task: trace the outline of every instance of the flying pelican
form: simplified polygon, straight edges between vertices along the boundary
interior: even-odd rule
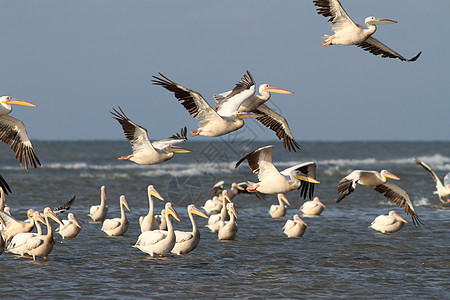
[[[374,38],[372,36],[376,29],[376,25],[397,23],[396,21],[378,18],[372,16],[365,19],[365,24],[367,28],[353,22],[353,21],[347,14],[338,0],[315,0],[314,3],[317,7],[317,12],[325,17],[330,17],[328,21],[330,21],[332,25],[332,30],[336,33],[332,36],[324,35],[323,40],[324,38],[323,46],[336,45],[355,45],[375,55],[381,55],[382,57],[397,58],[403,61],[413,62],[420,56],[422,52],[420,52],[414,57],[410,59],[407,59]]]
[[[416,158],[416,163],[420,165],[431,174],[432,177],[436,184],[436,191],[433,193],[438,195],[439,199],[443,204],[447,204],[450,203],[450,171],[444,178],[444,184],[443,184],[434,172],[428,165]],[[443,202],[442,198],[447,198],[447,200]]]
[[[300,145],[296,142],[290,129],[286,119],[265,105],[264,103],[268,101],[271,96],[271,92],[282,94],[292,94],[294,92],[272,86],[269,84],[261,84],[259,87],[259,96],[255,91],[255,83],[253,77],[247,69],[247,76],[245,73],[241,80],[241,81],[236,84],[236,88],[247,90],[252,93],[239,107],[239,111],[250,112],[261,115],[255,119],[275,132],[280,141],[282,138],[284,147],[291,151],[291,150],[296,151],[296,148],[300,149]],[[226,101],[233,96],[232,90],[224,93],[213,95],[217,103],[221,103],[222,101]]]
[[[410,214],[414,224],[415,225],[422,223],[415,211],[409,196],[405,191],[388,180],[389,177],[396,180],[400,180],[400,178],[386,170],[380,171],[382,172],[361,170],[356,170],[351,173],[339,181],[338,186],[338,193],[342,194],[338,197],[337,204],[343,199],[354,191],[357,183],[365,186],[374,187],[376,191],[380,193],[400,207],[404,207],[405,214]]]
[[[174,82],[160,73],[159,74],[162,78],[153,75],[152,83],[159,85],[172,92],[185,108],[193,117],[201,120],[198,124],[199,128],[191,132],[191,136],[200,135],[214,137],[221,136],[237,130],[243,127],[244,123],[243,119],[250,118],[255,118],[263,115],[247,112],[237,110],[243,102],[251,95],[252,91],[246,89],[237,85],[233,90],[228,99],[217,104],[214,110],[208,103],[198,92],[186,88]]]
[[[108,208],[109,207],[105,204],[106,200],[106,195],[105,186],[101,186],[101,200],[100,205],[95,205],[90,207],[90,211],[89,216],[92,218],[93,222],[99,223],[103,222],[107,214]]]
[[[65,237],[66,238],[75,238],[81,230],[81,225],[76,219],[73,213],[69,213],[68,215],[68,219],[66,220],[62,220],[63,224],[57,230],[64,240]]]
[[[271,194],[286,193],[295,189],[301,189],[300,193],[305,199],[308,194],[310,198],[313,196],[314,184],[321,183],[315,179],[316,171],[316,163],[314,162],[302,163],[286,169],[280,172],[276,169],[272,162],[272,156],[274,149],[273,145],[262,147],[254,151],[247,153],[246,156],[236,163],[236,168],[246,159],[252,172],[258,175],[259,182],[251,185],[247,189],[247,191],[252,192],[257,191],[264,194]]]
[[[146,231],[140,234],[138,240],[134,246],[142,251],[147,253],[153,257],[157,255],[163,256],[171,251],[175,245],[176,241],[176,237],[170,218],[172,215],[177,221],[181,221],[173,208],[171,203],[167,202],[165,206],[166,218],[168,229],[167,231],[159,230],[150,231]]]
[[[293,217],[293,220],[287,220],[283,228],[283,232],[289,237],[301,237],[304,233],[307,227],[307,225],[296,213]]]
[[[7,247],[7,252],[8,252],[19,255],[24,256],[24,254],[27,249],[27,240],[30,238],[43,235],[42,234],[42,229],[39,223],[40,222],[44,224],[46,224],[46,222],[39,212],[35,211],[33,214],[33,218],[34,224],[36,227],[37,231],[36,233],[28,232],[23,232],[18,234],[13,237]]]
[[[119,218],[108,219],[104,220],[101,230],[108,234],[110,236],[118,236],[122,235],[127,231],[129,223],[128,219],[126,218],[124,206],[125,207],[130,211],[130,209],[124,195],[120,195],[120,203],[121,217]]]
[[[188,253],[192,251],[196,248],[199,243],[200,239],[200,233],[195,222],[193,214],[196,214],[204,218],[208,218],[208,216],[197,208],[192,204],[187,207],[188,214],[192,224],[192,232],[179,231],[175,231],[176,238],[176,242],[171,252],[178,255]]]
[[[399,231],[407,221],[405,220],[394,211],[390,211],[388,215],[381,215],[375,218],[375,219],[371,224],[369,227],[373,228],[375,230],[379,231],[383,233],[391,233]]]
[[[0,210],[0,218],[2,218],[6,226],[1,232],[1,233],[7,245],[11,239],[17,234],[24,232],[29,232],[33,229],[34,225],[33,215],[35,210],[29,209],[27,212],[27,216],[28,218],[26,222],[17,220],[3,211]]]
[[[320,215],[321,213],[326,207],[319,199],[318,197],[313,197],[315,198],[311,201],[307,201],[298,209],[301,211],[306,215]]]
[[[53,237],[53,233],[49,218],[51,218],[59,224],[63,225],[62,221],[53,213],[50,207],[44,208],[44,216],[47,227],[47,234],[33,237],[27,240],[27,249],[24,253],[33,257],[33,260],[36,261],[36,257],[43,257],[46,261],[49,254],[52,250],[55,243],[55,241]]]
[[[119,157],[118,160],[123,161],[129,160],[142,165],[152,165],[161,163],[170,159],[173,157],[174,153],[188,153],[192,151],[190,150],[173,145],[176,144],[181,143],[187,140],[186,133],[186,127],[181,129],[181,133],[162,140],[151,142],[149,140],[147,130],[131,121],[125,114],[122,109],[119,107],[120,112],[113,108],[114,112],[110,112],[114,117],[122,126],[126,139],[129,140],[132,145],[133,154],[125,156]]]
[[[283,200],[286,204],[290,205],[290,204],[286,197],[281,193],[280,192],[277,196],[279,204],[280,205],[271,205],[270,210],[269,208],[269,213],[272,217],[273,218],[281,218],[285,216],[287,210],[287,206],[285,204],[284,206]]]
[[[228,216],[226,206],[226,201],[231,202],[228,196],[228,194],[226,190],[225,189],[222,193],[223,197],[222,198],[222,205],[221,212],[218,214],[214,214],[209,217],[208,224],[205,226],[208,227],[212,232],[216,232],[219,230],[220,226],[220,221],[228,220]]]
[[[139,221],[141,232],[154,230],[159,228],[160,223],[158,223],[156,219],[155,220],[154,209],[154,205],[152,197],[153,196],[163,201],[164,201],[164,198],[157,192],[153,186],[154,185],[149,185],[147,190],[148,192],[149,207],[149,211],[147,215],[145,216],[140,216]]]
[[[19,105],[33,107],[37,107],[36,105],[26,101],[13,98],[9,96],[2,96],[0,99],[0,140],[11,148],[15,153],[16,158],[19,162],[21,166],[25,165],[26,171],[31,166],[37,169],[37,165],[41,165],[39,159],[38,159],[27,134],[26,129],[22,121],[9,116],[12,110],[12,105]]]
[[[228,203],[226,206],[228,213],[229,217],[229,221],[221,220],[220,223],[220,228],[218,231],[218,239],[221,240],[234,240],[237,232],[238,231],[237,224],[235,220],[235,217],[237,220],[237,214],[233,203]]]

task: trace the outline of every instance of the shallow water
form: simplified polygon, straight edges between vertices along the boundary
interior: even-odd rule
[[[227,183],[257,179],[245,164],[234,170],[234,164],[245,152],[270,143],[221,139],[221,142],[189,142],[185,146],[195,151],[190,154],[181,154],[166,163],[155,166],[143,166],[115,160],[119,156],[131,153],[128,142],[33,142],[43,167],[26,172],[19,167],[10,150],[2,146],[0,150],[3,158],[1,172],[14,191],[6,200],[14,216],[22,220],[28,208],[41,209],[47,206],[58,206],[76,194],[76,200],[71,210],[82,223],[83,229],[76,239],[63,239],[57,234],[55,248],[47,261],[33,261],[6,253],[1,254],[0,291],[3,298],[29,295],[30,291],[43,297],[160,298],[171,296],[186,298],[200,297],[211,298],[257,297],[262,298],[312,298],[316,297],[351,298],[419,297],[440,299],[448,297],[447,279],[449,275],[450,259],[448,231],[450,210],[440,205],[431,176],[413,161],[416,155],[429,164],[441,179],[450,169],[450,142],[444,142],[304,142],[300,152],[292,153],[282,150],[280,144],[275,142],[274,161],[279,170],[298,163],[314,160],[318,165],[318,178],[321,182],[314,191],[327,206],[321,217],[302,217],[308,226],[303,238],[287,238],[281,230],[286,220],[296,214],[303,201],[295,190],[287,195],[291,205],[284,219],[272,219],[268,213],[269,206],[277,201],[275,196],[266,196],[264,201],[249,195],[238,195],[234,200],[238,213],[239,230],[235,241],[217,241],[217,235],[205,229],[206,219],[196,218],[202,237],[198,248],[189,254],[181,256],[171,255],[161,258],[153,258],[133,247],[139,234],[138,217],[148,212],[147,186],[152,183],[165,199],[172,202],[182,221],[173,225],[176,229],[191,230],[185,207],[191,203],[201,206],[209,197],[208,190],[216,182],[223,179]],[[397,184],[408,192],[424,225],[420,228],[412,225],[411,218],[381,195],[364,186],[359,186],[353,194],[337,205],[337,182],[354,169],[389,170],[401,178]],[[109,237],[100,230],[101,225],[89,223],[89,206],[98,204],[101,184],[107,187],[108,218],[119,216],[118,197],[124,193],[132,210],[127,215],[131,223],[124,237]],[[409,222],[395,234],[380,234],[368,228],[374,217],[394,209]],[[157,211],[163,208],[163,202],[155,200]]]

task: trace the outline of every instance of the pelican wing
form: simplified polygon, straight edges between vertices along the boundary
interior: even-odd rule
[[[103,222],[102,229],[100,230],[107,231],[112,230],[119,227],[121,225],[121,221],[120,218],[115,218],[113,219],[108,219]]]
[[[372,225],[377,224],[375,225],[382,226],[388,226],[393,224],[399,221],[397,220],[393,217],[385,215],[381,215],[377,217],[376,217],[374,221],[370,224]]]
[[[369,52],[375,55],[381,55],[382,57],[397,58],[398,58],[403,61],[413,62],[413,61],[417,60],[420,55],[421,55],[422,51],[420,52],[414,57],[410,59],[407,59],[398,53],[388,47],[379,41],[372,37],[370,37],[363,42],[356,45],[364,50]]]
[[[59,214],[64,212],[70,209],[76,197],[77,196],[73,196],[69,201],[62,205],[58,207],[53,208],[52,210],[55,214]]]
[[[297,223],[295,221],[291,220],[287,220],[283,228],[283,230],[288,231],[294,227]]]
[[[217,182],[211,189],[209,193],[214,195],[215,196],[219,196],[217,195],[221,194],[224,189],[224,180]]]
[[[260,181],[262,181],[266,178],[268,178],[274,175],[279,175],[279,171],[275,167],[272,162],[272,155],[275,147],[271,146],[266,146],[258,149],[254,151],[247,153],[246,156],[236,163],[236,168],[246,159],[250,168],[254,174],[257,174]]]
[[[20,165],[25,165],[27,171],[30,165],[37,169],[37,165],[42,165],[37,157],[30,140],[29,139],[23,122],[8,115],[4,115],[0,117],[0,140],[11,148],[15,152],[15,156],[18,161],[19,159]]]
[[[340,193],[341,194],[336,202],[337,203],[338,203],[355,190],[357,181],[359,180],[361,172],[354,171],[339,181],[338,186],[338,193]]]
[[[3,190],[3,191],[7,196],[9,191],[10,194],[12,191],[5,179],[0,175],[0,186]]]
[[[351,26],[357,26],[345,11],[342,6],[338,0],[315,0],[314,3],[318,8],[316,8],[317,13],[322,15],[325,17],[331,17],[327,20],[332,23],[332,27],[333,31],[337,31],[341,28]]]
[[[417,158],[415,160],[417,164],[421,165],[423,168],[429,172],[433,179],[437,184],[438,180],[440,183],[440,180],[434,172],[428,165],[421,161]]]
[[[152,80],[153,84],[161,86],[169,91],[173,92],[175,96],[181,103],[185,108],[194,118],[201,119],[206,119],[217,118],[221,117],[218,114],[198,92],[188,89],[176,83],[165,76],[163,74],[159,73],[162,78],[155,76],[152,77],[155,79]]]
[[[168,146],[181,143],[187,140],[187,128],[185,127],[181,129],[180,133],[175,134],[168,138],[161,140],[152,142],[154,148],[161,150],[162,150],[168,147]]]
[[[253,95],[255,92],[255,83],[252,76],[248,70],[247,71],[248,77],[245,73],[239,82],[238,82],[233,90],[219,94],[214,94],[213,96],[218,105],[223,101],[226,101],[227,99],[232,97],[237,94],[247,91],[247,92],[253,89]]]
[[[155,230],[151,231],[146,231],[142,233],[141,234],[138,239],[136,246],[140,246],[142,247],[149,246],[153,245],[167,237],[168,233],[167,231],[159,230]]]
[[[175,232],[174,230],[176,237],[176,243],[181,243],[187,241],[188,241],[194,238],[194,236],[191,232],[187,232],[181,231],[176,230]]]
[[[386,182],[382,184],[375,187],[376,191],[382,194],[387,198],[392,201],[398,206],[402,208],[403,207],[406,214],[410,214],[413,221],[414,225],[423,224],[415,212],[414,208],[410,199],[407,193],[396,185],[391,182],[387,180]]]
[[[448,186],[446,187],[450,186],[450,172],[446,174],[444,178],[444,186]]]
[[[41,245],[44,244],[43,236],[42,235],[40,236],[33,236],[28,239],[27,238],[26,244],[27,250],[32,250],[37,248]]]
[[[304,163],[296,165],[286,169],[281,172],[282,175],[289,176],[292,171],[299,171],[304,174],[315,179],[316,177],[316,168],[317,166],[315,162],[306,162],[308,163]],[[306,181],[301,181],[301,184],[299,188],[301,197],[305,198],[306,200],[307,194],[310,200],[313,196],[315,185],[314,183],[304,182]]]

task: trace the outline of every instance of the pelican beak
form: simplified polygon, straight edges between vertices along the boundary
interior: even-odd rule
[[[42,224],[46,224],[45,220],[41,215],[39,212],[36,212],[34,217],[35,217],[37,221],[41,222]]]
[[[245,188],[244,188],[238,184],[237,184],[233,187],[235,188],[242,191],[245,191]]]
[[[230,199],[226,190],[224,190],[223,195],[223,196],[227,201],[231,203],[231,199]]]
[[[167,209],[166,210],[167,215],[172,215],[177,221],[181,221],[180,220],[178,215],[172,206],[168,206],[168,207],[166,206]]]
[[[128,210],[129,212],[130,210],[130,208],[124,196],[121,196],[120,200],[121,204],[123,204]]]
[[[6,225],[3,219],[1,217],[0,219],[0,223],[5,229]]]
[[[19,105],[33,107],[37,107],[37,105],[31,103],[26,101],[13,98],[9,100],[4,102],[4,103],[9,104]]]
[[[155,196],[157,198],[163,201],[164,201],[164,198],[157,192],[155,188],[151,185],[148,189],[148,193],[149,197]]]
[[[170,145],[164,150],[176,153],[188,153],[193,151],[185,148],[184,148],[171,145]]]
[[[384,176],[392,179],[399,180],[401,179],[395,175],[391,173],[386,171],[384,174]]]
[[[238,218],[237,213],[234,207],[234,205],[230,205],[230,208],[232,212],[236,219]]]
[[[53,211],[48,211],[48,216],[54,220],[54,221],[63,226],[64,226],[64,224],[57,216]]]
[[[299,179],[299,180],[311,183],[320,183],[319,181],[311,177],[304,175],[295,175],[294,178]]]
[[[73,222],[77,227],[82,228],[80,223],[77,221],[73,215],[71,215],[69,219],[69,220]]]
[[[399,215],[395,213],[394,212],[393,217],[400,221],[404,223],[408,223],[406,220]]]
[[[392,24],[397,23],[397,21],[386,19],[381,18],[377,18],[374,20],[369,22],[370,24],[375,25]]]
[[[191,210],[191,212],[205,218],[209,218],[206,214],[197,208],[195,207],[194,206]]]
[[[325,208],[327,207],[318,199],[317,200],[316,199],[317,203]]]
[[[269,92],[283,94],[293,94],[294,92],[287,90],[271,86],[264,91]]]
[[[290,204],[286,197],[285,198],[284,194],[279,194],[279,198],[290,206]]]
[[[237,119],[241,119],[256,118],[264,116],[265,115],[259,114],[258,114],[250,112],[245,112],[237,111],[235,114],[235,118]]]

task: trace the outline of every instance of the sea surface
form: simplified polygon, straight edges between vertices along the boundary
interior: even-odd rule
[[[7,253],[0,254],[0,298],[151,298],[159,299],[171,297],[176,299],[211,298],[257,298],[274,299],[283,298],[446,299],[450,298],[448,280],[450,276],[450,208],[442,206],[435,194],[435,185],[430,175],[413,160],[418,157],[431,166],[441,179],[450,171],[450,142],[300,142],[302,149],[296,152],[287,152],[278,141],[260,142],[251,139],[243,140],[236,135],[213,140],[189,142],[183,145],[194,152],[180,155],[160,165],[142,166],[129,162],[118,161],[117,157],[131,153],[130,143],[122,141],[56,142],[34,141],[34,147],[42,165],[38,170],[25,171],[15,160],[12,151],[0,144],[0,174],[7,180],[13,191],[6,199],[14,217],[24,219],[27,208],[40,209],[59,206],[75,195],[76,201],[70,210],[82,224],[82,232],[74,239],[63,239],[56,234],[56,244],[47,262],[40,259],[36,262]],[[285,218],[272,219],[268,213],[269,206],[277,202],[275,195],[268,195],[261,200],[251,195],[237,195],[233,201],[237,209],[239,230],[235,241],[220,241],[205,226],[207,219],[195,218],[201,230],[201,240],[197,249],[186,255],[178,256],[170,254],[162,258],[153,258],[133,247],[139,234],[138,218],[148,212],[147,186],[152,184],[166,200],[172,202],[182,221],[173,223],[176,230],[190,230],[191,226],[186,210],[188,204],[202,205],[210,197],[209,190],[216,181],[224,180],[227,186],[234,182],[258,180],[245,163],[235,170],[234,164],[247,152],[269,144],[275,145],[273,161],[279,170],[302,162],[313,161],[317,162],[317,178],[321,183],[316,186],[315,193],[327,207],[320,217],[303,217],[298,209],[304,201],[296,190],[286,194],[291,204]],[[402,179],[395,182],[409,194],[423,223],[422,227],[414,227],[410,216],[371,188],[360,186],[340,203],[336,205],[338,181],[355,169],[378,170],[387,169]],[[131,226],[123,237],[110,237],[100,230],[101,224],[90,224],[88,214],[90,206],[99,204],[101,185],[106,187],[109,218],[119,217],[119,196],[124,194],[132,210],[127,215]],[[382,234],[368,228],[377,215],[386,214],[393,209],[408,221],[401,231],[391,234]],[[298,213],[309,226],[302,238],[287,238],[282,231],[285,221]],[[165,203],[155,199],[156,211],[160,211]]]

